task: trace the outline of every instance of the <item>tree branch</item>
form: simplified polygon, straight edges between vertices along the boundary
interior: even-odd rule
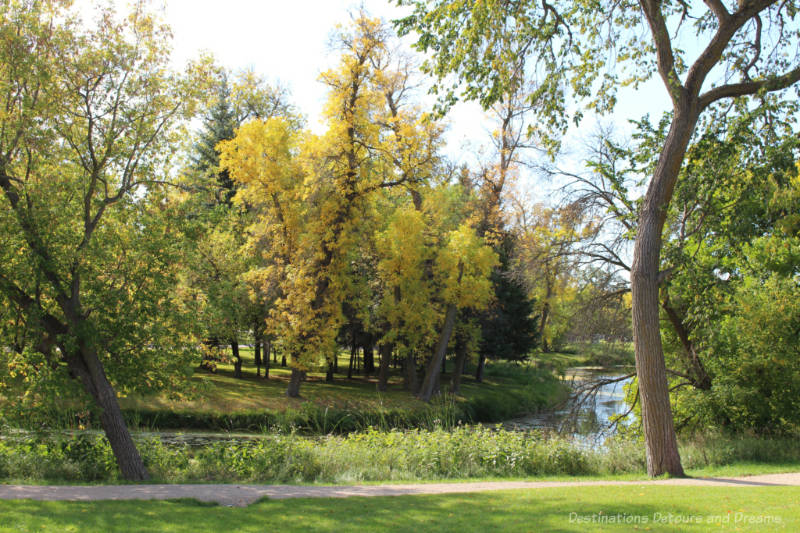
[[[723,85],[712,89],[700,96],[699,102],[702,109],[719,100],[726,98],[730,98],[755,94],[763,90],[769,92],[781,90],[789,87],[800,80],[800,65],[794,69],[780,76],[762,80]]]

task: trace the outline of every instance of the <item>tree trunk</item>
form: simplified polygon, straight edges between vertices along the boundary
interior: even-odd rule
[[[300,387],[301,383],[305,378],[305,372],[292,367],[291,373],[290,380],[286,393],[288,397],[293,398],[299,398]]]
[[[348,368],[347,379],[352,379],[355,361],[357,354],[357,346],[353,343],[351,350],[349,364]]]
[[[712,381],[697,353],[694,345],[690,337],[690,333],[683,320],[675,309],[670,304],[668,294],[662,303],[662,307],[665,311],[684,349],[684,361],[686,373],[691,377],[692,385],[701,390],[711,390]]]
[[[363,345],[364,363],[364,374],[369,375],[374,374],[376,369],[374,359],[374,346],[371,342]]]
[[[242,360],[240,356],[239,347],[238,343],[235,339],[230,341],[231,349],[234,359],[234,378],[242,379]]]
[[[281,360],[281,366],[285,368],[287,365],[287,361],[286,356],[287,355],[283,354]]]
[[[416,357],[415,353],[409,350],[403,361],[404,371],[404,389],[409,391],[413,394],[417,394],[419,390],[419,383],[417,370]]]
[[[442,363],[446,353],[448,344],[454,328],[457,311],[455,304],[448,304],[445,315],[444,324],[437,345],[427,369],[425,377],[421,388],[418,397],[425,402],[429,402],[435,391],[436,381],[441,371]]]
[[[461,378],[462,376],[467,354],[467,344],[460,338],[456,344],[455,352],[456,350],[456,355],[453,374],[451,378],[451,384],[450,391],[454,394],[460,394]]]
[[[542,348],[542,353],[549,353],[550,347],[547,341],[546,332],[546,324],[549,316],[549,312],[550,308],[549,301],[545,301],[542,310],[540,325],[540,336]]]
[[[380,359],[379,364],[377,390],[382,392],[388,390],[388,380],[389,368],[391,361],[393,348],[392,344],[386,343],[380,345],[379,350]]]
[[[254,363],[256,367],[256,376],[260,378],[260,371],[262,362],[261,351],[261,343],[256,339],[254,342]]]
[[[485,354],[480,354],[479,359],[476,370],[475,378],[477,383],[482,383],[483,381],[486,358]]]
[[[264,351],[264,355],[262,359],[264,364],[264,379],[268,379],[270,370],[270,352],[272,352],[272,341],[263,341]]]
[[[119,406],[116,394],[106,376],[98,356],[91,350],[84,348],[73,359],[69,366],[75,376],[80,379],[101,410],[100,417],[101,423],[123,476],[128,481],[141,481],[149,479],[149,475],[144,465],[140,455],[133,441]],[[62,353],[66,353],[62,347]]]
[[[325,381],[328,382],[333,382],[334,380],[334,366],[332,361],[328,363],[328,367],[326,373]]]
[[[659,280],[661,237],[668,207],[686,150],[697,119],[697,114],[679,109],[675,113],[663,150],[641,207],[631,275],[633,329],[637,375],[647,456],[648,475],[656,476],[666,473],[676,476],[684,476],[678,450],[670,403],[667,377],[660,332],[659,307]]]
[[[338,373],[339,371],[339,367],[338,363],[339,359],[339,353],[338,348],[335,354],[334,353],[333,362],[333,369],[334,373]]]

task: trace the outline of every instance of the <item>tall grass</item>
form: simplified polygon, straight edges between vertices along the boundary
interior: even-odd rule
[[[492,477],[530,477],[550,475],[603,475],[646,472],[642,443],[628,440],[611,442],[604,449],[591,449],[561,437],[511,431],[481,426],[457,426],[449,430],[441,427],[429,430],[384,431],[372,429],[343,436],[306,437],[296,433],[264,435],[256,440],[217,442],[199,447],[164,444],[152,437],[138,442],[139,448],[154,479],[165,482],[240,482],[273,483],[316,482],[342,483],[362,481],[466,479]],[[103,436],[84,436],[0,440],[0,479],[19,481],[117,481],[118,474],[110,447]],[[739,462],[800,463],[800,441],[793,439],[766,440],[753,437],[725,437],[718,435],[699,438],[683,444],[681,450],[686,468],[726,466]]]

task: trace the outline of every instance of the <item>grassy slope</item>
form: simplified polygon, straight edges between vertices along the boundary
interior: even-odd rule
[[[546,353],[538,352],[534,355],[533,360],[538,365],[558,371],[563,371],[570,367],[593,366],[606,367],[625,366],[634,366],[634,351],[632,343],[610,343],[602,341],[593,343],[582,342],[565,345],[561,350]]]
[[[174,400],[163,394],[122,398],[120,402],[123,409],[171,412],[208,413],[238,413],[265,410],[276,412],[301,409],[305,407],[331,408],[359,411],[394,410],[407,411],[421,411],[427,406],[402,388],[402,377],[393,372],[389,381],[389,390],[381,392],[376,391],[377,377],[354,374],[353,379],[347,379],[345,375],[337,374],[333,383],[327,383],[323,372],[310,372],[301,389],[302,398],[287,398],[285,393],[290,373],[289,369],[272,364],[269,379],[256,378],[251,349],[243,349],[244,379],[234,379],[232,364],[220,364],[216,373],[199,371],[191,378],[199,391],[192,399]],[[531,389],[531,382],[521,369],[499,364],[488,371],[483,383],[478,384],[470,373],[463,376],[461,395],[455,401],[465,407],[481,421],[497,421],[552,404],[563,398],[566,390],[554,380],[535,380]],[[442,379],[442,390],[448,390],[450,375],[445,374]],[[347,369],[348,357],[340,357],[340,369]]]
[[[190,501],[114,502],[54,502],[0,501],[0,532],[21,531],[96,532],[119,531],[195,532],[200,522],[204,531],[372,531],[456,531],[460,533],[475,531],[634,531],[633,523],[614,525],[601,517],[610,516],[639,521],[638,530],[663,531],[731,531],[800,530],[800,488],[754,487],[717,488],[636,486],[632,487],[574,487],[456,495],[262,501],[244,509],[209,506]],[[743,523],[745,519],[773,521],[770,525]],[[592,515],[605,522],[591,523]],[[578,516],[590,520],[579,523]],[[694,523],[675,523],[691,519]]]

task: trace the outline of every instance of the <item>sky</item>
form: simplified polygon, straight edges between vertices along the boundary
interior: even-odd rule
[[[234,71],[251,69],[271,82],[278,82],[289,89],[292,102],[307,116],[309,128],[319,133],[325,130],[319,119],[326,97],[326,88],[318,81],[319,73],[336,65],[337,53],[329,48],[329,39],[337,24],[346,24],[361,5],[369,14],[390,21],[409,12],[409,7],[399,7],[391,0],[260,0],[151,0],[151,7],[162,12],[173,33],[173,63],[179,68],[202,52],[211,52],[218,63]],[[447,155],[456,162],[472,163],[489,138],[490,124],[477,104],[467,103],[456,106],[448,116]],[[659,116],[668,100],[662,85],[654,80],[635,92],[621,93],[620,104],[612,116],[602,120],[613,122],[617,130],[626,131],[628,118],[639,118],[649,111],[653,117]],[[568,155],[561,165],[575,171],[580,165],[580,146],[595,128],[596,119],[590,118],[568,134],[566,142]],[[87,15],[98,2],[91,0],[77,0],[76,5]],[[129,0],[110,0],[123,12],[127,10]],[[413,37],[408,36],[402,43],[410,49]],[[427,103],[432,104],[432,97],[427,97]]]

